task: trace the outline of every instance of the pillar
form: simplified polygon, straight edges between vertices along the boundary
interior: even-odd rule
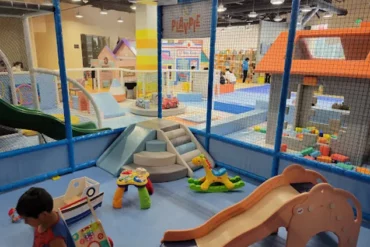
[[[136,67],[137,70],[157,70],[157,21],[157,6],[153,5],[137,4],[136,15],[136,44],[137,48]]]

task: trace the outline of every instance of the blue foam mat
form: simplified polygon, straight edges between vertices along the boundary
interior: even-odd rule
[[[249,111],[254,110],[254,108],[246,106],[237,105],[228,103],[226,103],[215,101],[214,104],[214,110],[216,110],[225,112],[229,113],[236,114],[244,113]]]

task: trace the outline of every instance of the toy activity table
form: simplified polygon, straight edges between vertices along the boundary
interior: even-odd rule
[[[137,187],[139,196],[140,204],[141,209],[149,209],[151,205],[151,200],[149,194],[153,194],[153,189],[152,184],[149,178],[148,178],[150,174],[143,168],[138,168],[134,170],[126,170],[122,171],[119,177],[116,182],[118,187],[115,193],[113,200],[113,207],[117,209],[122,208],[122,202],[124,194],[128,189],[128,185],[133,185]]]

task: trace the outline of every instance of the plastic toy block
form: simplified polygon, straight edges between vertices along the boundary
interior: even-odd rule
[[[254,127],[254,131],[255,131],[259,132],[261,128],[260,126],[256,126]]]
[[[314,130],[313,128],[310,132],[310,133],[315,134],[316,132],[315,128]]]
[[[300,153],[295,153],[297,154],[293,154],[298,157],[302,157],[304,156]]]
[[[310,147],[308,148],[307,148],[301,151],[301,154],[304,156],[309,155],[315,151],[314,148]]]
[[[310,133],[310,130],[306,128],[304,130],[303,128],[303,133]]]
[[[326,145],[321,145],[320,147],[320,151],[323,156],[329,156],[330,154],[330,147]]]
[[[299,133],[301,134],[297,134],[296,137],[296,138],[301,139],[303,139],[304,135],[303,137],[303,134]]]
[[[303,157],[306,159],[313,160],[316,160],[312,157],[307,155]]]
[[[323,144],[327,144],[328,142],[328,140],[327,139],[323,137],[319,137],[318,140],[319,143]]]
[[[297,127],[296,126],[295,131],[298,133],[302,133],[303,132],[303,128]]]
[[[261,128],[259,132],[262,133],[266,133],[267,132],[266,128]]]
[[[319,130],[315,129],[314,132],[314,134],[318,135],[319,134]]]
[[[317,159],[317,161],[327,163],[332,163],[332,159],[328,156],[318,156]]]
[[[349,157],[344,155],[338,154],[332,154],[331,157],[332,159],[338,162],[347,162],[349,159]]]
[[[282,144],[281,147],[280,151],[281,149],[281,152],[287,152],[288,145],[286,144]]]
[[[320,151],[315,151],[311,153],[310,156],[314,158],[317,158],[318,156],[322,156],[321,155]]]
[[[331,135],[331,139],[337,139],[337,135]]]
[[[283,133],[282,136],[289,136],[289,134],[287,133]]]
[[[328,140],[332,139],[331,138],[331,135],[329,134],[324,134],[324,136],[323,137]]]
[[[53,179],[51,180],[56,181],[58,180],[62,177],[58,176],[55,176],[51,178]]]
[[[346,170],[353,170],[356,168],[353,166],[348,164],[342,163],[337,163],[336,166]]]
[[[370,175],[370,170],[364,167],[356,167],[356,171],[360,173]]]
[[[319,133],[319,137],[324,137],[324,134],[321,130]]]

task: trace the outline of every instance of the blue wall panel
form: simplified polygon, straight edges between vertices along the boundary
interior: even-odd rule
[[[113,133],[108,135],[107,135],[96,138],[89,139],[83,140],[85,139],[80,139],[80,140],[74,143],[75,163],[76,165],[88,162],[92,160],[95,160],[99,158],[102,154],[109,146],[118,136],[121,133]]]
[[[242,169],[255,174],[259,176],[268,178],[270,176],[271,172],[272,157],[266,154],[265,154],[247,149],[230,144],[224,143],[217,140],[211,139],[210,144],[210,154],[217,162],[221,162],[227,164],[232,165],[240,169]]]
[[[1,186],[35,176],[51,172],[60,169],[69,167],[67,148],[66,144],[60,146],[50,147],[50,148],[26,153],[14,156],[8,158],[0,159],[0,186]]]
[[[327,179],[330,184],[337,188],[340,188],[348,191],[354,194],[360,202],[362,206],[362,210],[368,214],[370,213],[370,198],[369,194],[370,188],[370,184],[364,182],[358,181],[352,178],[347,177],[343,175],[336,174],[326,171],[309,167],[305,167],[308,169],[315,170],[321,174]],[[288,166],[293,162],[281,159],[280,161],[279,174]]]

